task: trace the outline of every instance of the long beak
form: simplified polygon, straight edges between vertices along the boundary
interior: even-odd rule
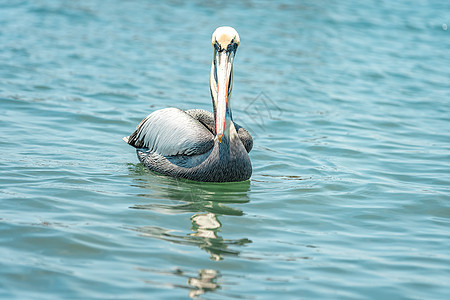
[[[233,52],[222,51],[220,52],[216,52],[215,59],[215,67],[217,88],[216,107],[216,132],[219,142],[221,142],[225,129],[225,123],[227,115],[227,102],[229,94],[230,83],[231,77],[232,64],[234,56]]]

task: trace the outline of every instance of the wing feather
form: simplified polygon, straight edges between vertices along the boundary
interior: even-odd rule
[[[245,148],[248,153],[252,150],[253,144],[253,140],[249,132],[238,124],[236,123],[234,123],[237,133]]]
[[[201,123],[182,110],[175,108],[166,108],[154,112],[149,115],[138,125],[136,130],[127,138],[123,138],[127,143],[137,148],[148,148],[151,152],[156,152],[164,156],[183,155],[193,155],[205,153],[214,146],[214,135]]]
[[[213,113],[210,112],[202,109],[191,109],[186,111],[187,115],[188,114],[196,120],[203,124],[214,136],[215,134],[215,122]]]

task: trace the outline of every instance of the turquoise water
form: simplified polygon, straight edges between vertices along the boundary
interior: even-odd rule
[[[0,1],[0,297],[6,299],[167,299],[195,297],[206,299],[335,299],[446,299],[450,293],[450,28],[450,7],[446,1],[288,1],[190,1],[85,1]],[[255,144],[250,156],[255,170],[250,181],[230,184],[209,184],[175,180],[150,173],[138,163],[134,150],[122,141],[149,112],[166,107],[211,109],[209,86],[212,32],[220,25],[232,25],[240,33],[241,43],[235,60],[232,104],[234,119],[252,132]]]

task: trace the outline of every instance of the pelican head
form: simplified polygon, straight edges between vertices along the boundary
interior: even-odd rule
[[[236,30],[232,27],[224,26],[216,29],[212,35],[213,59],[211,68],[210,83],[211,94],[213,103],[216,127],[216,132],[219,142],[221,142],[223,135],[226,134],[226,121],[232,120],[231,110],[229,104],[233,81],[233,60],[238,46],[240,42],[239,36]]]

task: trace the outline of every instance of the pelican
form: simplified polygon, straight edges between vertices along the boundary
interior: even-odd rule
[[[230,99],[233,82],[233,62],[240,39],[238,33],[234,28],[226,26],[217,28],[212,35],[213,56],[210,77],[210,89],[213,107],[213,113],[200,109],[193,109],[185,111],[175,108],[167,108],[155,111],[142,120],[135,131],[129,136],[124,138],[125,142],[136,148],[138,158],[140,162],[154,172],[173,177],[206,182],[231,182],[248,180],[252,173],[252,168],[248,153],[252,150],[253,140],[248,131],[233,121],[230,104]]]

